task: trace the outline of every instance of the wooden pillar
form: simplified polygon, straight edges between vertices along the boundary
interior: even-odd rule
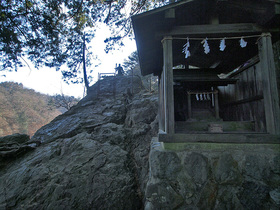
[[[188,107],[188,118],[191,119],[192,118],[192,114],[191,111],[192,113],[191,102],[191,93],[188,93],[188,99],[187,97],[188,103],[187,101]]]
[[[262,75],[262,80],[264,100],[264,104],[266,121],[266,125],[267,131],[271,134],[280,134],[280,121],[279,102],[279,98],[278,94],[275,68],[274,57],[273,53],[271,37],[270,33],[266,33],[260,38],[258,42],[260,62]]]
[[[162,75],[158,77],[158,86],[159,84],[158,91],[159,96],[158,99],[159,108],[158,106],[159,125],[159,130],[165,132],[165,111],[164,94],[164,84],[163,75]]]
[[[215,118],[218,119],[219,119],[219,104],[218,95],[218,91],[216,90],[214,94],[214,98],[215,102],[214,101],[215,105]]]
[[[173,81],[173,66],[172,45],[172,37],[168,36],[164,37],[164,38],[162,42],[163,46],[163,72],[162,74],[164,82],[164,92],[165,112],[165,132],[169,134],[173,134],[174,132],[175,123],[174,118],[174,102]]]

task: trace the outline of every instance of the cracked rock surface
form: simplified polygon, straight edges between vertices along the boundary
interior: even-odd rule
[[[96,85],[92,87],[89,95],[83,99],[74,107],[64,114],[59,116],[50,123],[38,130],[29,142],[40,142],[41,144],[34,149],[13,160],[0,168],[0,209],[143,209],[144,193],[148,179],[148,157],[151,138],[156,135],[157,127],[157,94],[146,93],[139,87],[134,87],[135,93],[133,97],[126,93],[131,84],[131,78],[125,77],[117,78],[115,95],[105,93],[104,87],[109,88],[114,78],[107,77],[100,82],[101,88]],[[139,81],[133,81],[134,84],[140,84]],[[99,95],[97,88],[100,90]]]

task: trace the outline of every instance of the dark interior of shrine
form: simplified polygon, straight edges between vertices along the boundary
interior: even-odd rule
[[[175,126],[176,132],[209,132],[209,125],[215,125],[221,127],[214,128],[214,132],[265,132],[264,126],[256,129],[254,120],[258,119],[239,117],[234,119],[231,117],[233,114],[227,112],[240,112],[245,110],[239,107],[231,110],[227,109],[225,114],[223,104],[227,104],[231,100],[224,96],[225,93],[221,93],[220,89],[228,86],[235,87],[234,91],[237,92],[249,90],[253,84],[246,84],[247,81],[240,80],[239,76],[232,77],[232,72],[237,72],[241,69],[246,68],[252,65],[252,60],[255,61],[258,54],[258,46],[256,43],[258,38],[246,38],[247,46],[242,48],[238,39],[226,40],[226,47],[224,51],[220,51],[219,46],[220,40],[209,41],[210,54],[206,54],[200,41],[190,41],[190,46],[189,50],[192,56],[185,58],[185,54],[181,50],[186,40],[173,40],[173,65],[180,68],[173,68],[174,86],[174,104]],[[248,88],[237,90],[240,82]],[[251,106],[252,109],[260,109],[260,107]],[[232,93],[233,96],[239,93]],[[237,98],[235,96],[231,98]]]

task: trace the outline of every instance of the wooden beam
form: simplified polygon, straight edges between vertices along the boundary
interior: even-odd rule
[[[258,33],[262,33],[264,30],[260,27],[255,24],[249,23],[242,23],[238,24],[224,24],[204,25],[198,25],[178,26],[174,27],[170,32],[162,32],[157,35],[161,36],[166,35],[166,36],[187,35],[203,35],[208,34],[206,35],[216,34],[214,35],[221,34],[235,34]]]
[[[235,101],[230,102],[223,104],[222,103],[222,107],[224,107],[236,105],[247,103],[254,102],[260,100],[264,99],[263,98],[263,95],[258,95],[254,96],[247,98]]]
[[[273,52],[271,38],[271,34],[267,33],[259,39],[258,43],[261,68],[262,76],[262,81],[264,100],[266,123],[267,132],[274,134],[280,134],[280,121],[279,98],[276,77],[276,72]]]
[[[173,66],[172,45],[172,37],[165,37],[162,42],[163,46],[163,71],[164,87],[164,91],[165,111],[165,132],[171,134],[173,134],[175,129],[174,110],[174,101],[173,80]]]
[[[199,134],[167,134],[159,133],[158,137],[158,141],[160,142],[169,143],[231,143],[242,144],[246,143],[261,144],[279,144],[280,147],[280,135],[274,135],[253,133],[249,134],[223,133],[218,133],[220,134],[215,133]]]

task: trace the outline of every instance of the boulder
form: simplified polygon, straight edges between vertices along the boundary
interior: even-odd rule
[[[28,135],[24,134],[20,134],[16,133],[18,134],[9,135],[4,137],[0,137],[0,168],[4,167],[11,161],[22,156],[26,153],[34,149],[38,142],[28,142],[30,139]]]

